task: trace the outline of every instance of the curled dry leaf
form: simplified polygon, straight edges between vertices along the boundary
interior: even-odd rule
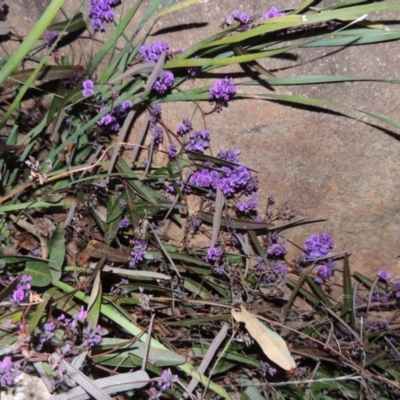
[[[255,315],[249,312],[241,304],[241,310],[237,311],[232,307],[232,317],[238,322],[243,322],[252,338],[258,343],[267,357],[276,364],[282,368],[289,371],[296,368],[296,364],[288,349],[285,341],[276,333],[259,321]]]

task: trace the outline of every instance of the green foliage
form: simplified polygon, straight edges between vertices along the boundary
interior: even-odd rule
[[[398,398],[400,377],[396,369],[399,358],[398,281],[381,277],[372,280],[357,272],[352,274],[348,255],[331,253],[315,259],[286,259],[281,233],[287,229],[321,221],[308,218],[296,219],[290,209],[269,204],[265,215],[239,210],[246,190],[226,194],[220,185],[199,185],[190,180],[197,172],[225,176],[241,167],[249,176],[255,172],[228,158],[185,149],[192,138],[188,132],[180,136],[169,128],[167,117],[155,115],[156,106],[169,102],[189,101],[207,119],[198,102],[210,100],[210,85],[187,89],[182,84],[189,79],[188,68],[196,68],[199,75],[230,65],[247,65],[254,73],[239,87],[259,86],[260,94],[235,93],[233,101],[251,97],[297,105],[355,111],[350,107],[330,101],[261,91],[264,84],[277,90],[278,86],[368,81],[364,78],[340,76],[314,76],[274,77],[257,61],[309,47],[354,46],[400,39],[400,29],[385,30],[385,26],[361,15],[400,8],[400,2],[342,1],[318,10],[309,0],[284,16],[263,20],[254,18],[248,30],[236,22],[179,53],[168,52],[155,61],[145,63],[139,49],[148,39],[158,17],[196,2],[168,2],[159,10],[162,1],[136,2],[113,27],[108,24],[106,40],[93,40],[93,54],[58,58],[54,52],[60,44],[77,45],[86,26],[81,9],[55,25],[50,23],[64,2],[54,0],[12,56],[4,61],[0,74],[0,84],[8,97],[2,100],[1,129],[7,143],[1,143],[0,232],[2,236],[0,255],[3,290],[0,296],[0,352],[18,357],[16,368],[24,362],[33,363],[46,383],[64,373],[78,382],[79,387],[69,391],[68,378],[56,388],[71,398],[85,398],[136,389],[137,398],[148,398],[163,391],[171,398],[181,398],[187,389],[206,398],[261,398],[285,399]],[[242,302],[284,338],[299,368],[288,372],[269,361],[243,327],[232,322],[231,309]],[[162,69],[175,73],[173,85],[164,95],[156,92],[153,86]],[[167,131],[169,142],[176,145],[176,156],[168,157],[152,131],[156,125]],[[319,266],[328,260],[344,260],[334,277],[320,282]],[[34,123],[23,124],[26,103],[33,99],[45,106]],[[47,29],[61,34],[49,47],[36,43]],[[370,111],[356,110],[398,129],[400,122]],[[129,131],[141,121],[136,144],[127,143]],[[89,77],[93,82],[93,95],[83,95],[82,90]],[[200,241],[221,252],[214,259]],[[119,123],[118,129],[108,129],[110,115]],[[130,38],[126,32],[134,18],[136,25]],[[167,371],[170,375],[170,386],[162,387]],[[272,253],[272,245],[281,246],[282,254]],[[84,360],[90,379],[79,369]],[[7,34],[7,26],[0,23],[0,35]],[[374,80],[398,85],[397,79]],[[128,99],[131,103],[124,114],[121,109]],[[329,22],[335,22],[335,30],[328,29]],[[214,113],[224,105],[217,102]]]

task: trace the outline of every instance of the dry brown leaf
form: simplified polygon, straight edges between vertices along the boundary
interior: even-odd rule
[[[276,333],[260,322],[254,314],[250,313],[241,304],[241,311],[237,311],[232,307],[232,316],[236,321],[245,323],[246,329],[252,337],[260,346],[267,357],[276,364],[282,368],[289,371],[296,368],[296,364],[288,349],[285,341]]]

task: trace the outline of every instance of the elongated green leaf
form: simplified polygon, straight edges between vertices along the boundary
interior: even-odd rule
[[[13,54],[6,64],[6,65],[1,68],[0,73],[0,85],[15,71],[28,53],[33,47],[35,43],[42,35],[63,4],[65,0],[53,0],[32,29],[31,29],[29,33],[19,47]]]
[[[84,19],[83,18],[83,14],[81,13],[77,13],[72,19],[54,24],[50,25],[47,30],[54,31],[58,31],[73,32],[86,28],[86,23]]]
[[[63,265],[66,253],[64,234],[64,229],[62,225],[58,225],[51,238],[48,244],[49,256],[49,267],[51,275],[53,281],[61,279]]]

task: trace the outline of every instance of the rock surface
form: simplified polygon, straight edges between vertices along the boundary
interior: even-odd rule
[[[262,100],[247,99],[233,102],[220,113],[207,117],[207,127],[211,130],[213,150],[241,148],[241,161],[259,172],[261,183],[260,198],[264,199],[272,192],[279,203],[287,202],[296,208],[299,215],[318,215],[328,218],[327,222],[299,228],[288,233],[293,240],[301,246],[311,232],[329,232],[334,238],[336,251],[351,250],[351,268],[373,276],[379,268],[386,268],[394,274],[400,265],[397,257],[400,253],[399,231],[400,227],[400,187],[397,161],[400,157],[400,146],[398,132],[360,114],[349,111],[350,118],[335,114],[295,107]],[[294,59],[271,58],[261,62],[279,77],[301,75],[349,75],[362,77],[399,79],[400,42],[388,42],[383,44],[362,46],[345,49],[310,48],[293,51]],[[162,35],[175,50],[189,45],[216,32],[222,20],[236,8],[254,15],[266,11],[266,5],[256,0],[246,1],[246,9],[241,1],[219,0],[195,5],[182,11],[168,15],[155,25],[150,42]],[[292,87],[275,87],[275,93],[289,93],[334,101],[341,104],[376,112],[395,119],[399,116],[399,86],[376,82],[330,84]],[[27,7],[23,0],[9,2],[9,20],[19,33],[26,34],[46,5],[46,0],[38,0]],[[169,123],[175,127],[183,117],[192,115],[194,104],[177,104],[164,107],[164,116],[168,112]],[[388,20],[399,21],[399,10],[382,14]],[[299,5],[297,1],[279,1],[275,5],[282,8]],[[71,13],[77,2],[70,0],[65,2],[65,9]],[[214,77],[226,76],[217,70],[215,75],[210,74],[205,81],[210,84]],[[134,127],[130,140],[134,142],[138,127]],[[134,0],[124,0],[125,11]],[[271,93],[268,89],[258,88],[257,93]],[[247,88],[239,87],[240,92],[255,93]],[[201,128],[201,121],[197,114],[195,125]],[[125,31],[129,36],[132,26]],[[204,103],[204,109],[212,108]],[[117,16],[122,13],[119,6]],[[326,1],[319,4],[332,4]],[[240,72],[233,75],[239,78]],[[182,35],[182,28],[187,28]],[[106,33],[98,37],[106,37]]]

